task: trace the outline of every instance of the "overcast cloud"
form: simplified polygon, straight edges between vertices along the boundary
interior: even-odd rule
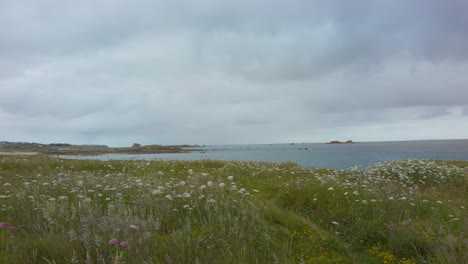
[[[266,1],[255,0],[233,1],[205,0],[196,1],[54,0],[25,0],[21,1],[0,1],[0,140],[92,144],[96,143],[114,146],[125,146],[137,142],[145,144],[226,144],[249,143],[316,142],[334,140],[377,141],[392,140],[468,138],[468,1],[462,0],[403,0],[323,1],[315,0]]]

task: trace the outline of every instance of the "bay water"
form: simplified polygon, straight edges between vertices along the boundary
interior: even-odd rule
[[[244,145],[217,145],[200,147],[201,151],[185,153],[145,154],[109,154],[94,156],[70,156],[66,158],[109,160],[113,159],[124,160],[152,160],[156,159],[169,160],[200,160],[205,159],[220,160],[286,162],[290,161],[306,167],[329,168],[342,169],[357,166],[364,167],[371,166],[377,163],[385,161],[409,159],[459,160],[468,161],[468,138],[458,140],[434,140],[379,142],[360,142],[348,144],[303,143]]]

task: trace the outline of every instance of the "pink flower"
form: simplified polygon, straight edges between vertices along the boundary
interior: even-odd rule
[[[108,245],[112,245],[111,246],[118,244],[120,242],[116,239],[112,239],[108,241]]]
[[[10,227],[9,223],[5,222],[0,222],[0,228],[5,228],[6,230],[9,226]]]
[[[130,244],[128,243],[130,242],[120,242],[120,246],[126,248],[128,248]]]

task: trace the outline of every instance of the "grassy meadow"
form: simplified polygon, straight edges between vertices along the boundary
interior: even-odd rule
[[[40,156],[0,156],[0,263],[263,263],[383,263],[388,264],[433,263],[468,263],[468,162],[437,162],[425,160],[387,162],[365,169],[338,170],[305,168],[292,163],[231,162],[215,161],[111,161],[69,160]]]

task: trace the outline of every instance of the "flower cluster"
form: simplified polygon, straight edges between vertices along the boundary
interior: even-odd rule
[[[16,231],[16,227],[7,222],[0,222],[0,229],[4,229],[5,230],[9,233],[10,233],[10,238],[15,238],[14,232]]]
[[[130,245],[130,243],[125,241],[120,242],[119,240],[114,238],[115,239],[111,239],[108,241],[108,245],[112,246],[119,245],[124,248],[128,248]]]

